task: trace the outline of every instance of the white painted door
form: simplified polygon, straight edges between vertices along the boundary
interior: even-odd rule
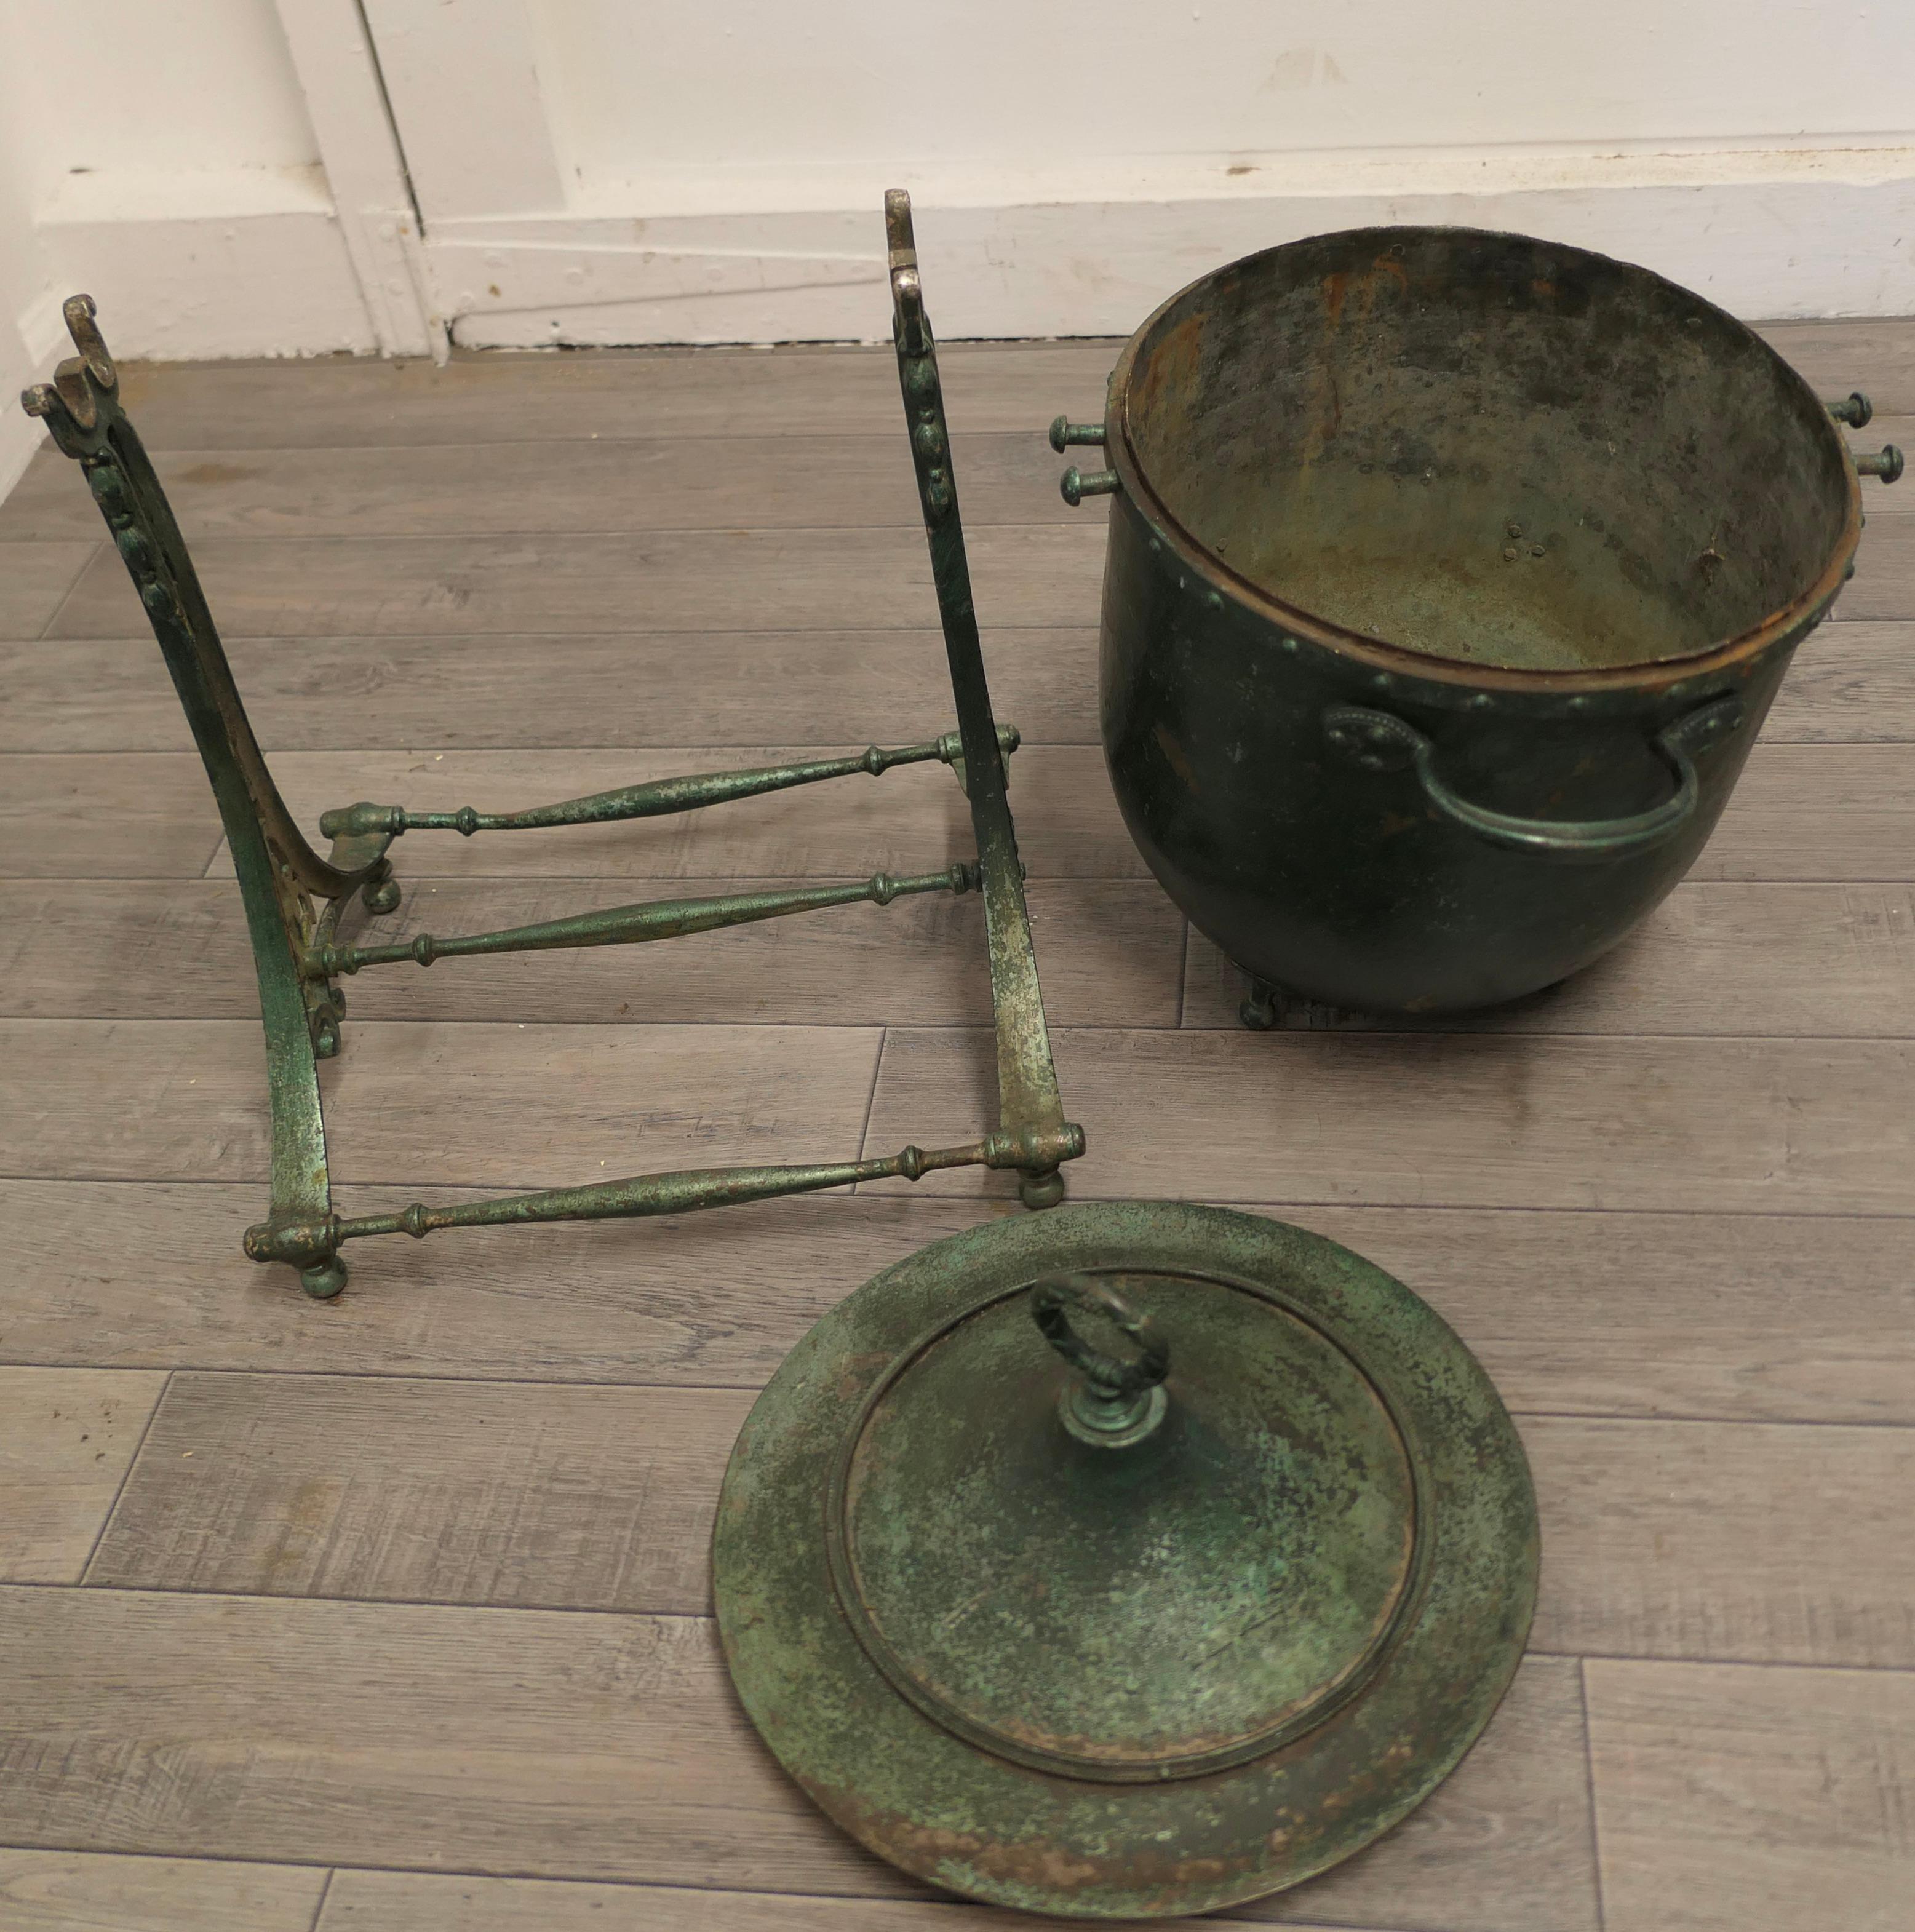
[[[1125,332],[1180,284],[1232,256],[1316,230],[1386,220],[1464,220],[1547,233],[1645,261],[1748,313],[1870,312],[1915,306],[1915,134],[1904,133],[1915,64],[1915,4],[1829,8],[1801,0],[1553,0],[1524,8],[1481,0],[363,0],[363,17],[423,241],[391,244],[460,340],[474,344],[874,338],[887,327],[879,206],[885,187],[911,188],[933,310],[946,336]],[[275,0],[299,52],[297,20],[361,19],[353,0]],[[389,246],[374,222],[362,252]]]

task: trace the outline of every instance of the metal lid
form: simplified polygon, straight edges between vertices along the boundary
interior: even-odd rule
[[[1314,1726],[1367,1681],[1413,1592],[1420,1556],[1415,1471],[1385,1396],[1307,1310],[1266,1290],[1193,1272],[1139,1270],[1058,1276],[995,1294],[938,1325],[875,1382],[838,1459],[827,1520],[831,1573],[842,1613],[892,1685],[945,1728],[1016,1762],[1114,1782],[1207,1774],[1268,1751]],[[1078,1366],[1098,1328],[1128,1330],[1129,1359],[1098,1351]]]
[[[1534,1498],[1519,1442],[1486,1376],[1450,1330],[1403,1286],[1332,1242],[1261,1217],[1157,1202],[1085,1204],[988,1224],[911,1255],[839,1304],[794,1350],[747,1419],[726,1474],[713,1540],[715,1597],[727,1658],[744,1706],[786,1768],[839,1825],[902,1868],[962,1893],[1030,1910],[1118,1918],[1205,1911],[1280,1889],[1346,1858],[1429,1795],[1486,1723],[1517,1664],[1533,1606],[1537,1556]]]

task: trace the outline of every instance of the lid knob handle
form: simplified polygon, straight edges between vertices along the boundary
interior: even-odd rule
[[[1031,1289],[1032,1314],[1044,1339],[1084,1378],[1065,1390],[1058,1407],[1065,1428],[1079,1440],[1099,1448],[1122,1448],[1143,1441],[1158,1428],[1169,1406],[1162,1384],[1169,1371],[1169,1350],[1148,1318],[1112,1288],[1090,1276],[1068,1274],[1040,1280]],[[1100,1317],[1136,1346],[1136,1352],[1125,1359],[1091,1345],[1071,1325],[1073,1311]]]

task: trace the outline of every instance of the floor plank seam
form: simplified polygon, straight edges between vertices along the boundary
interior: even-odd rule
[[[1584,1762],[1591,1846],[1591,1863],[1598,1932],[1605,1932],[1607,1918],[1603,1888],[1601,1854],[1596,1794],[1596,1777],[1585,1660],[1577,1658],[1577,1681],[1582,1721]]]
[[[172,1362],[164,1370],[170,1379],[181,1375],[253,1379],[424,1383],[530,1390],[586,1389],[756,1395],[764,1388],[763,1381],[711,1381],[558,1375],[548,1376],[476,1373],[407,1368],[298,1368],[275,1364],[257,1366]],[[1793,1430],[1802,1428],[1904,1433],[1915,1432],[1915,1420],[1811,1416],[1788,1417],[1677,1413],[1609,1408],[1561,1409],[1511,1406],[1508,1412],[1514,1420],[1611,1422],[1637,1425],[1688,1427]],[[161,1372],[152,1364],[92,1358],[72,1361],[0,1358],[0,1368]],[[377,1285],[361,1292],[379,1294]],[[297,1307],[287,1318],[298,1318]]]
[[[1847,1676],[1869,1678],[1889,1677],[1915,1679],[1915,1664],[1866,1664],[1759,1658],[1589,1650],[1574,1652],[1532,1646],[1525,1650],[1525,1656],[1583,1663],[1593,1662],[1664,1665],[1670,1668],[1754,1670],[1784,1672],[1838,1672]]]
[[[143,1425],[138,1441],[117,1485],[111,1505],[104,1516],[81,1569],[77,1586],[67,1587],[86,1587],[88,1576],[115,1516],[118,1514],[160,1410],[171,1387],[174,1371],[169,1369]]]
[[[253,1604],[320,1605],[368,1610],[414,1610],[505,1618],[525,1616],[613,1619],[644,1618],[649,1621],[716,1628],[713,1612],[632,1604],[600,1605],[400,1596],[356,1597],[323,1592],[253,1591],[152,1584],[74,1584],[18,1580],[0,1583],[0,1591],[83,1593],[91,1598],[134,1598],[179,1603],[216,1601]],[[1800,1659],[1719,1656],[1645,1652],[1573,1651],[1530,1646],[1523,1652],[1525,1658],[1580,1664],[1592,1661],[1664,1666],[1673,1670],[1746,1670],[1915,1680],[1915,1664],[1861,1664]]]
[[[53,628],[105,546],[103,540],[95,538],[90,539],[90,546],[77,572],[68,586],[35,641],[51,641]]]
[[[309,1925],[308,1932],[318,1932],[325,1912],[326,1902],[336,1874],[336,1870],[329,1869],[326,1874]]]
[[[846,624],[797,628],[774,626],[685,625],[654,626],[628,623],[615,628],[596,629],[589,625],[551,631],[529,628],[482,633],[464,630],[313,634],[221,629],[225,645],[279,645],[291,641],[352,640],[368,638],[412,644],[484,638],[614,642],[694,636],[707,639],[746,638],[766,642],[831,635],[881,635],[921,638],[928,652],[942,644],[942,631],[938,626],[914,622],[896,622],[887,625]],[[1035,632],[1088,634],[1097,629],[1093,617],[1083,622],[1022,625],[993,622],[980,626],[986,645],[995,634],[1016,632],[1021,638]],[[152,638],[129,631],[82,639],[14,638],[0,640],[23,644],[47,642],[107,644],[158,649]],[[1875,618],[1857,622],[1893,624],[1907,620]]]
[[[1844,1040],[1896,1046],[1915,1042],[1915,1034],[1874,1033],[1867,1034],[1638,1033],[1529,1030],[1510,1034],[1470,1029],[1397,1031],[1361,1028],[1272,1028],[1263,1040],[1248,1042],[1248,1051],[1274,1051],[1270,1042],[1331,1040],[1396,1042],[1421,1040],[1535,1042],[1555,1045],[1583,1040],[1603,1044],[1651,1041],[1728,1046],[1817,1046]],[[356,1030],[451,1027],[515,1030],[535,1026],[542,1028],[602,1027],[633,1034],[647,1030],[686,1030],[705,1027],[795,1032],[896,1032],[910,1035],[992,1036],[992,1028],[971,1022],[888,1022],[882,1020],[757,1020],[744,1017],[692,1020],[611,1020],[560,1017],[526,1021],[432,1016],[355,1019]],[[1119,1022],[1072,1022],[1049,1028],[1052,1037],[1115,1034],[1163,1041],[1187,1040],[1191,1034],[1234,1037],[1227,1027],[1184,1028]],[[242,1015],[142,1016],[140,1023],[153,1026],[225,1028],[246,1024],[257,1016]],[[123,1023],[123,1016],[0,1015],[10,1024],[26,1026]]]
[[[497,538],[522,541],[550,538],[611,542],[630,541],[636,538],[773,535],[782,537],[878,532],[921,533],[920,523],[901,520],[896,524],[860,523],[754,526],[719,522],[706,525],[614,527],[608,529],[488,527],[462,532],[358,531],[350,534],[281,532],[254,534],[185,532],[188,542],[200,544],[290,544],[420,543],[449,544]],[[1025,520],[974,521],[966,518],[965,532],[1067,531],[1088,546],[1090,538],[1103,537],[1101,530],[1061,518],[1042,522]],[[21,538],[17,542],[82,540]],[[1855,621],[1897,621],[1880,618]]]
[[[1755,1222],[1789,1219],[1828,1226],[1847,1222],[1897,1224],[1915,1218],[1915,1200],[1907,1210],[1839,1209],[1824,1212],[1799,1207],[1772,1209],[1644,1207],[1490,1202],[1362,1202],[1349,1198],[1284,1196],[1250,1198],[1204,1196],[1203,1204],[1244,1210],[1352,1211],[1371,1214],[1439,1214],[1613,1216],[1687,1220],[1705,1218]],[[221,1187],[252,1190],[266,1184],[260,1178],[0,1172],[0,1185],[58,1186],[122,1186],[163,1190]],[[982,1216],[1004,1205],[1004,1196],[914,1195],[899,1190],[862,1198],[917,1206],[924,1213],[968,1204]],[[474,1197],[497,1192],[497,1187],[479,1183],[436,1179],[422,1183],[383,1179],[377,1181],[348,1180],[340,1184],[346,1190],[386,1186],[397,1192],[421,1186]],[[857,1199],[849,1191],[830,1190],[812,1198]],[[1079,1198],[1089,1200],[1127,1198],[1082,1192]]]
[[[248,456],[295,456],[343,452],[404,453],[431,449],[477,452],[494,450],[566,449],[587,440],[610,446],[684,442],[731,442],[776,449],[781,445],[849,442],[882,448],[888,455],[899,454],[901,439],[897,429],[871,428],[758,432],[749,430],[706,429],[590,432],[585,437],[576,435],[442,441],[355,442],[350,444],[247,444]],[[949,440],[954,450],[965,444],[1029,437],[1046,452],[1043,468],[1052,460],[1045,424],[1037,424],[1029,429],[953,430]],[[218,458],[233,453],[228,446],[158,445],[146,443],[148,455],[164,454],[171,461]],[[0,541],[34,541],[44,539],[0,538]]]

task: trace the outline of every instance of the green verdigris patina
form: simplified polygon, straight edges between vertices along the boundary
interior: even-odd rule
[[[63,452],[80,462],[146,610],[212,782],[244,902],[260,994],[272,1119],[272,1194],[269,1218],[246,1231],[245,1252],[255,1260],[290,1264],[314,1298],[336,1296],[347,1280],[339,1247],[350,1238],[455,1226],[675,1214],[764,1198],[968,1165],[1018,1170],[1026,1204],[1046,1207],[1062,1198],[1060,1164],[1082,1153],[1082,1130],[1064,1119],[1050,1053],[1004,775],[1017,733],[995,722],[983,670],[932,339],[918,284],[907,198],[893,194],[886,203],[898,358],[959,728],[913,746],[661,780],[511,812],[421,812],[365,802],[323,814],[323,857],[308,842],[284,805],[253,731],[190,556],[152,465],[120,405],[118,374],[84,295],[68,300],[64,315],[79,355],[22,398]],[[965,1144],[849,1161],[651,1174],[514,1197],[347,1219],[333,1208],[317,1063],[339,1052],[347,1001],[338,980],[372,967],[474,955],[641,943],[833,907],[929,892],[977,892],[983,899],[1000,1074],[998,1129]],[[387,850],[407,831],[509,832],[647,818],[842,777],[935,760],[950,766],[968,795],[977,857],[923,874],[618,907],[493,932],[363,945],[341,940],[340,921],[356,902],[374,916],[392,914],[401,902]]]
[[[1520,1442],[1487,1376],[1441,1318],[1401,1284],[1333,1242],[1267,1219],[1167,1202],[1076,1205],[1036,1220],[999,1220],[925,1249],[877,1277],[823,1319],[781,1367],[742,1430],[722,1492],[713,1542],[715,1600],[727,1657],[745,1707],[787,1769],[840,1826],[903,1868],[959,1892],[1027,1910],[1131,1918],[1216,1910],[1293,1885],[1347,1856],[1414,1808],[1453,1768],[1492,1714],[1517,1664],[1534,1604],[1538,1546],[1533,1493]]]

